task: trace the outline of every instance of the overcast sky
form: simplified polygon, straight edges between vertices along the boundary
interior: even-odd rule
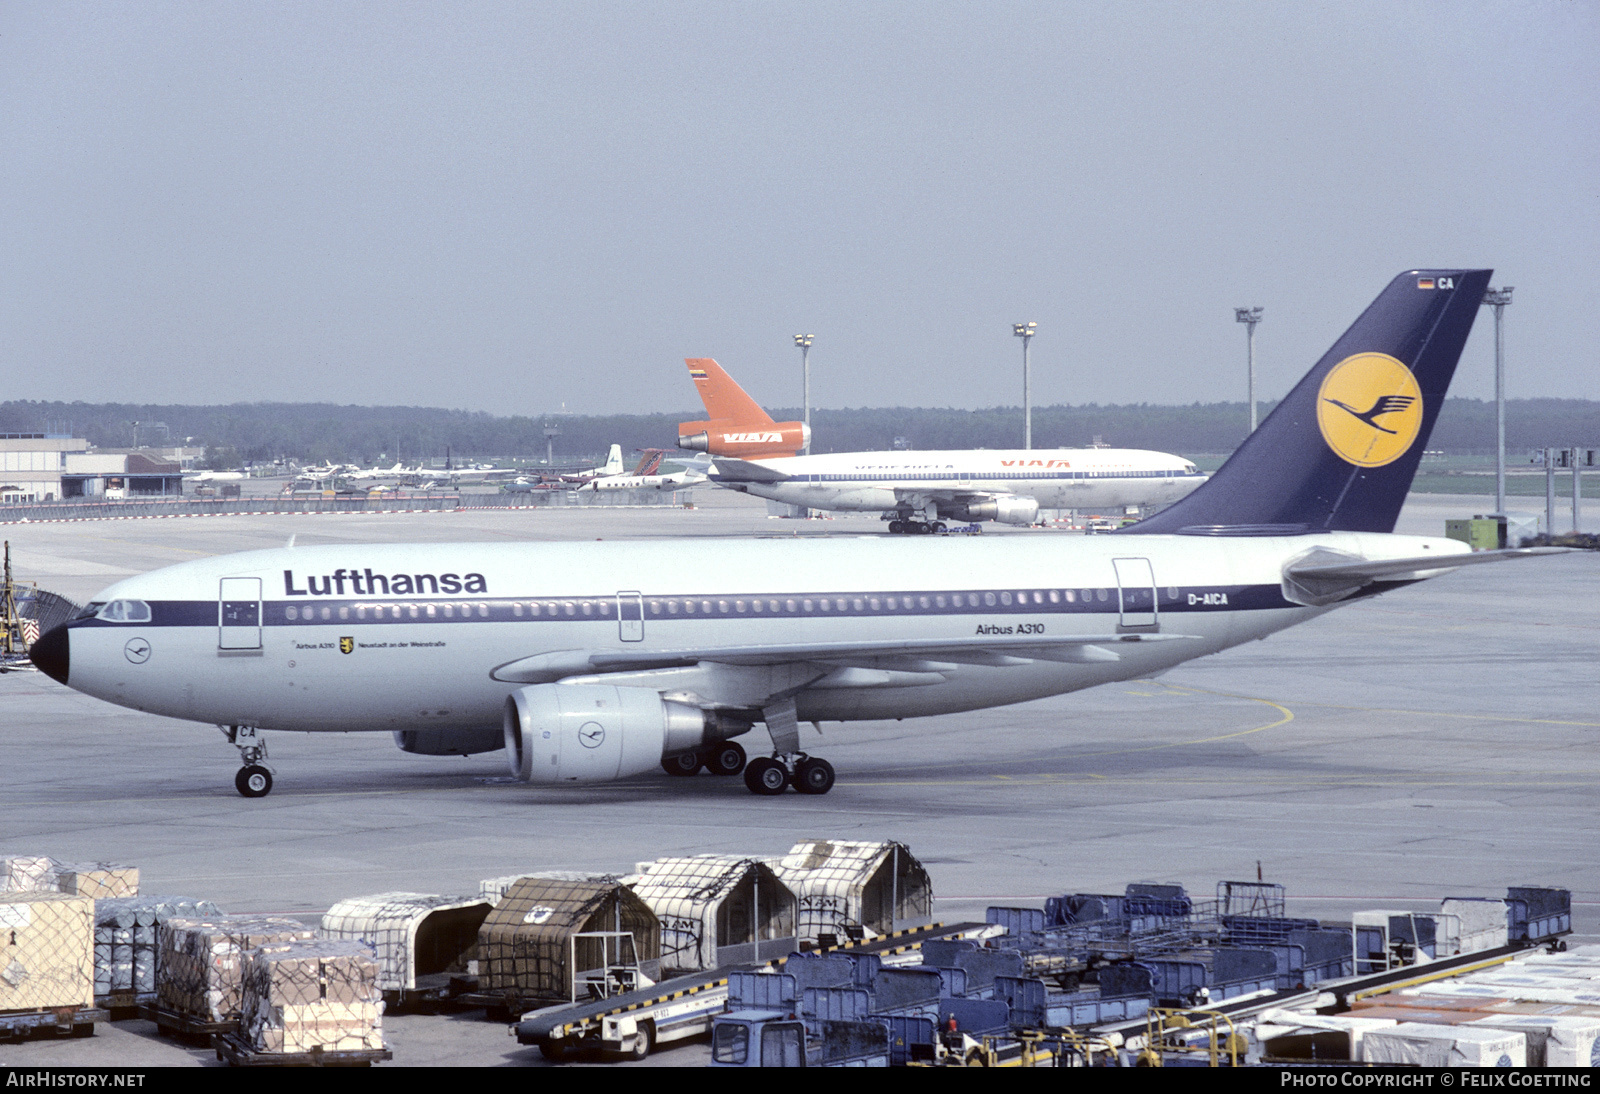
[[[1414,266],[1491,266],[1516,292],[1506,322],[1510,396],[1600,397],[1600,5],[1588,2],[1308,3],[324,3],[6,2],[0,21],[0,398],[202,403],[303,400],[458,407],[503,413],[679,411],[697,406],[682,357],[714,356],[763,404],[799,406],[798,332],[812,333],[813,405],[978,407],[1021,403],[1021,351],[1010,324],[1032,319],[1035,404],[1241,400],[1246,340],[1233,306],[1264,306],[1257,339],[1262,395],[1281,396],[1396,273]],[[1492,398],[1493,322],[1484,309],[1452,393]]]

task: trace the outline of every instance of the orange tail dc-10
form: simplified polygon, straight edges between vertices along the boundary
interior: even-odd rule
[[[751,459],[794,456],[806,448],[810,441],[810,428],[800,421],[776,422],[711,358],[686,358],[689,371],[708,413],[708,420],[679,423],[678,447],[717,455]]]

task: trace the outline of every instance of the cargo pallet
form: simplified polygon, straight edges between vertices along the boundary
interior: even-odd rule
[[[17,1041],[59,1036],[86,1037],[93,1035],[95,1022],[109,1021],[109,1012],[100,1008],[79,1006],[30,1011],[0,1012],[0,1041]]]
[[[109,1012],[111,1021],[116,1021],[140,1017],[142,1008],[154,1003],[156,996],[154,992],[115,991],[94,996],[96,1006]]]
[[[417,987],[384,991],[385,1013],[412,1013],[435,1014],[446,1009],[491,1005],[483,1001],[493,999],[493,1006],[503,1006],[502,998],[478,992],[478,978],[456,974],[443,973],[417,977]]]
[[[194,1016],[164,1009],[157,1004],[151,1003],[139,1007],[139,1017],[154,1023],[162,1036],[170,1036],[193,1041],[207,1042],[214,1036],[236,1033],[238,1026],[237,1018],[220,1021],[207,1021]]]
[[[212,1043],[218,1059],[233,1067],[368,1067],[380,1062],[392,1060],[394,1054],[388,1048],[359,1050],[323,1050],[318,1048],[305,1052],[264,1052],[253,1049],[233,1032],[214,1036]]]

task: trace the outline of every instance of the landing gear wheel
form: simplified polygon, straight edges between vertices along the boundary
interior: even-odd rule
[[[904,522],[897,520],[889,521],[888,530],[891,534],[903,534],[906,530]]]
[[[266,796],[271,791],[273,780],[268,768],[258,765],[249,765],[240,769],[235,778],[235,785],[239,794],[248,798],[257,798]]]
[[[661,761],[661,768],[670,775],[681,777],[689,777],[697,774],[701,765],[701,756],[697,753],[691,752],[665,757]]]
[[[746,768],[746,752],[737,742],[726,741],[703,751],[703,766],[710,774],[723,777],[737,775]]]
[[[910,532],[917,535],[928,534],[931,530],[930,526],[925,522],[910,522],[909,528]]]
[[[759,795],[773,796],[782,794],[789,784],[789,775],[783,764],[771,758],[759,757],[748,764],[744,771],[744,781],[751,792]]]
[[[835,783],[835,771],[829,762],[821,758],[811,757],[802,761],[797,765],[793,781],[795,790],[804,794],[820,795],[828,793]]]
[[[931,532],[934,534],[943,534],[947,529],[946,525],[942,522],[934,522],[931,526]]]

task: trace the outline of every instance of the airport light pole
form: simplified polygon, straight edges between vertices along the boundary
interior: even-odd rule
[[[1504,307],[1512,302],[1513,287],[1505,287],[1500,289],[1486,288],[1481,304],[1494,308],[1495,324],[1495,375],[1497,434],[1496,463],[1496,514],[1505,513],[1506,477],[1505,448],[1505,408],[1503,342],[1502,324]]]
[[[809,356],[809,350],[814,340],[814,334],[795,334],[794,343],[801,349],[802,355],[803,387],[803,421],[806,427],[806,442],[803,450],[805,455],[810,455]]]
[[[1031,450],[1031,372],[1029,346],[1031,339],[1036,334],[1036,322],[1013,324],[1014,336],[1019,337],[1023,340],[1023,398],[1024,420],[1024,449]]]
[[[1258,422],[1255,389],[1254,329],[1261,320],[1262,307],[1246,308],[1235,307],[1236,322],[1247,324],[1247,398],[1249,406],[1249,430],[1251,434],[1256,430]]]

